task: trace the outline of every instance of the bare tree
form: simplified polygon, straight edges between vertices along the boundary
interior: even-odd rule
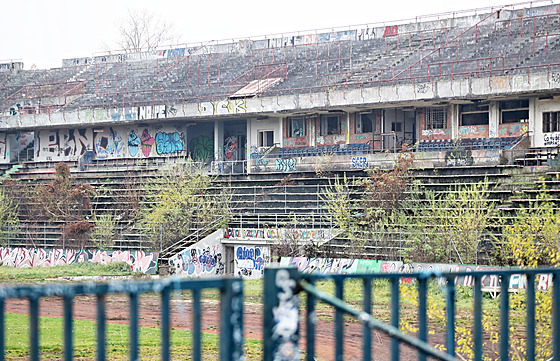
[[[122,18],[118,27],[119,37],[117,44],[121,49],[128,53],[153,50],[164,45],[177,44],[180,40],[180,36],[172,23],[167,22],[158,16],[145,10],[134,10],[128,9],[128,15]]]

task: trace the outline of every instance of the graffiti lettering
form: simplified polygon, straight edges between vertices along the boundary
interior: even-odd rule
[[[398,35],[398,25],[393,25],[395,26],[386,26],[385,29],[383,37],[394,36]]]
[[[235,246],[235,253],[236,273],[240,276],[246,276],[259,277],[263,274],[265,265],[269,263],[268,248],[266,247],[253,247]]]
[[[447,150],[445,157],[445,162],[447,166],[470,166],[474,164],[474,160],[472,156],[472,150]]]
[[[357,168],[361,169],[365,168],[369,168],[369,163],[366,157],[353,157],[351,158],[352,168]]]
[[[451,131],[448,129],[425,129],[423,130],[422,131],[422,136],[427,136],[427,137],[431,136],[440,135],[447,135],[451,134]]]
[[[290,158],[288,159],[276,159],[275,164],[275,169],[280,171],[283,172],[292,172],[297,171],[296,159]]]
[[[192,158],[198,160],[204,160],[212,158],[214,150],[214,143],[212,139],[206,136],[200,136],[195,138],[190,141],[190,150]]]
[[[247,112],[246,104],[244,99],[235,99],[233,100],[228,100],[209,102],[205,102],[199,103],[199,111],[200,115],[211,115],[234,114],[242,114]]]
[[[10,248],[0,247],[0,264],[12,267],[46,267],[69,264],[88,261],[93,263],[108,264],[118,262],[124,262],[131,266],[131,269],[136,272],[155,274],[157,270],[157,266],[158,252],[130,251],[74,250],[68,249]]]
[[[170,133],[158,132],[155,138],[156,149],[156,153],[160,155],[164,154],[179,153],[183,152],[185,140],[184,134],[177,132]]]
[[[495,89],[502,90],[504,90],[508,88],[508,77],[495,77],[491,78],[491,87]]]
[[[419,93],[423,94],[428,92],[429,88],[427,84],[418,84],[417,87],[417,93]]]
[[[173,257],[169,261],[174,273],[182,275],[191,276],[216,275],[224,275],[225,267],[222,257],[222,247],[218,245],[213,246],[202,247],[192,247],[187,249]]]
[[[556,146],[560,145],[560,133],[555,133],[553,134],[545,134],[544,137],[544,146]]]

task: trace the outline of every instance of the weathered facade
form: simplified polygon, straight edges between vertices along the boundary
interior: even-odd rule
[[[58,161],[77,160],[86,165],[91,159],[146,158],[188,155],[215,165],[213,169],[222,172],[292,171],[316,164],[316,157],[328,155],[333,166],[364,168],[388,158],[386,151],[407,147],[427,154],[417,157],[432,165],[514,162],[514,150],[524,148],[556,148],[560,143],[560,8],[556,5],[520,9],[508,8],[470,15],[327,33],[209,45],[198,47],[63,60],[62,68],[24,71],[22,63],[1,66],[0,163],[15,162],[24,150],[33,149],[31,159],[37,161]]]

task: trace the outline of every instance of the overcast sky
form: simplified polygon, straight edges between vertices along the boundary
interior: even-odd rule
[[[0,63],[11,60],[23,61],[26,69],[34,64],[39,68],[60,67],[63,59],[91,56],[103,50],[105,44],[113,44],[117,34],[117,24],[126,15],[128,9],[145,9],[173,24],[180,31],[183,42],[190,43],[273,34],[392,21],[423,15],[509,4],[519,2],[502,0],[472,0],[468,1],[438,0],[371,1],[357,0],[334,1],[284,0],[274,1],[252,0],[248,1],[152,0],[12,0],[2,2]],[[544,5],[552,3],[548,1],[538,3]]]

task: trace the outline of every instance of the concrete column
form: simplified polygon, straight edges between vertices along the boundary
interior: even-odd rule
[[[498,132],[500,121],[500,117],[499,102],[494,101],[489,103],[489,138],[494,138],[499,136]]]

